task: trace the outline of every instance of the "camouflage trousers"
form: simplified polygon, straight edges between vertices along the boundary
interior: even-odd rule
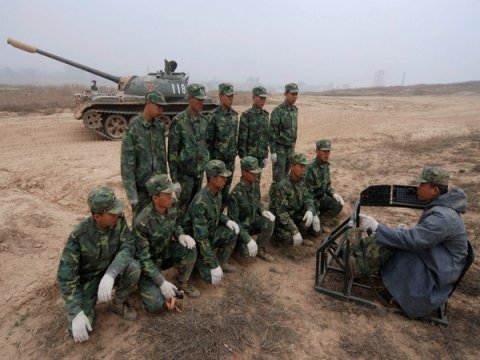
[[[231,230],[224,225],[219,225],[216,229],[214,234],[213,239],[210,239],[210,245],[212,249],[215,253],[220,266],[224,263],[227,262],[236,246],[237,240],[237,235]],[[205,262],[199,253],[195,267],[199,273],[202,279],[211,284],[211,275],[210,271],[211,269]]]
[[[146,189],[137,189],[137,193],[138,203],[133,207],[132,208],[132,217],[133,215],[132,223],[132,225],[136,217],[151,201],[152,200]]]
[[[325,194],[320,198],[315,198],[314,201],[317,212],[322,215],[327,217],[332,218],[336,216],[340,213],[343,208],[341,204],[330,195]]]
[[[294,147],[288,147],[281,145],[277,144],[276,152],[277,156],[277,162],[272,164],[273,170],[273,177],[272,182],[277,183],[281,181],[288,173],[290,168],[291,162],[292,157],[294,153]]]
[[[223,212],[228,203],[229,193],[233,178],[233,175],[235,168],[235,161],[224,161],[227,170],[230,170],[232,173],[232,175],[227,178],[227,181],[224,187],[221,192],[222,196],[222,202],[221,211]]]
[[[258,248],[265,247],[272,236],[274,228],[275,223],[269,220],[262,216],[257,216],[255,220],[247,230],[250,235],[259,234],[256,241]],[[246,243],[242,241],[237,241],[237,244],[235,250],[237,252],[242,256],[249,257],[249,253],[248,248]]]
[[[278,246],[293,246],[293,234],[290,229],[290,228],[280,223],[277,217],[272,238],[272,243]],[[306,228],[303,218],[306,213],[303,212],[292,215],[292,219],[297,227],[302,236],[308,235],[317,236],[320,234],[315,232],[312,227]]]
[[[178,181],[180,184],[182,189],[178,201],[178,218],[181,220],[186,213],[189,205],[195,195],[201,190],[203,179],[203,172],[197,176],[192,176],[178,173]]]
[[[131,261],[124,271],[117,276],[114,284],[115,292],[113,298],[115,302],[120,303],[127,301],[129,297],[135,290],[135,288],[140,278],[141,270],[139,263],[135,260],[131,260]],[[98,287],[103,275],[87,281],[81,284],[82,304],[82,309],[84,313],[89,319],[92,326],[92,328],[96,320],[96,314],[95,307],[97,300]],[[72,322],[77,314],[68,314],[68,331],[71,336],[72,334]]]
[[[348,235],[351,239],[350,262],[350,269],[354,277],[367,277],[374,274],[378,274],[385,263],[391,258],[395,251],[381,245],[376,242],[376,233],[366,237],[360,238],[361,235],[357,229],[352,229]],[[354,238],[358,236],[358,240]]]
[[[187,249],[177,242],[171,242],[167,248],[162,253],[158,259],[152,259],[157,267],[162,270],[163,270],[176,266],[178,270],[178,281],[182,283],[188,282],[189,279],[197,258],[197,252],[196,248],[191,249]],[[165,300],[158,285],[153,282],[150,278],[142,274],[138,284],[143,305],[146,311],[151,312],[162,311],[165,301]]]

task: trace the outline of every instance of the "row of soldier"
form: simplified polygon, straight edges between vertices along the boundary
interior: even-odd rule
[[[267,261],[275,260],[266,250],[269,239],[275,244],[312,246],[313,242],[303,237],[307,234],[318,235],[321,230],[320,215],[335,216],[342,210],[343,200],[331,187],[329,170],[330,140],[320,140],[316,143],[317,157],[310,163],[303,154],[295,153],[298,109],[294,106],[298,91],[296,84],[286,84],[285,101],[274,109],[269,123],[268,114],[263,108],[267,94],[262,86],[252,90],[252,106],[239,117],[232,107],[234,93],[232,84],[219,85],[220,105],[206,117],[202,112],[205,90],[202,85],[192,84],[187,87],[189,107],[173,119],[169,134],[167,152],[163,124],[155,119],[162,114],[165,100],[160,93],[147,93],[144,111],[132,120],[123,138],[121,160],[122,181],[133,212],[132,232],[128,227],[123,214],[124,208],[111,189],[98,187],[89,194],[88,203],[92,216],[86,218],[72,231],[63,252],[58,271],[60,289],[68,315],[68,328],[75,341],[86,341],[95,319],[95,303],[112,301],[112,311],[130,320],[136,319],[136,311],[127,301],[137,284],[145,311],[154,312],[170,306],[179,289],[190,297],[199,297],[200,293],[189,280],[195,268],[202,279],[214,285],[220,284],[224,273],[237,270],[228,261],[234,251],[245,258],[258,256]],[[268,211],[260,202],[260,175],[268,160],[268,147],[273,165],[273,178]],[[237,153],[241,159],[241,179],[233,190],[229,192]],[[178,277],[173,283],[164,278],[161,271],[173,266],[178,269]],[[207,185],[201,190],[204,171],[207,178]],[[167,173],[167,157],[170,177]]]

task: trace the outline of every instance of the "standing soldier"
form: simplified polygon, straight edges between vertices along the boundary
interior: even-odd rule
[[[238,114],[232,107],[234,96],[234,92],[233,85],[226,83],[219,84],[219,95],[220,105],[212,111],[209,117],[208,139],[208,143],[210,155],[210,159],[215,159],[223,161],[226,167],[233,174],[227,180],[226,184],[222,190],[222,212],[228,202],[229,191],[232,181],[235,164],[235,159],[237,155]]]
[[[266,166],[268,159],[268,135],[269,113],[263,109],[267,96],[267,92],[265,88],[261,86],[258,86],[252,89],[252,100],[253,106],[241,114],[240,121],[238,139],[238,153],[241,159],[247,156],[257,158],[260,168],[264,168]],[[260,182],[261,173],[257,173],[257,178]]]
[[[142,273],[139,283],[140,296],[145,309],[150,312],[162,310],[165,301],[174,297],[177,287],[165,279],[160,271],[177,265],[178,271],[178,287],[190,297],[200,297],[200,292],[189,283],[190,275],[194,267],[197,256],[194,239],[184,233],[177,216],[177,210],[173,198],[175,187],[169,180],[167,174],[153,176],[146,184],[149,193],[152,197],[152,201],[135,219],[132,232],[136,245],[136,257],[140,263]]]
[[[178,209],[180,218],[185,214],[189,204],[195,195],[201,190],[204,168],[209,159],[209,155],[207,145],[207,133],[208,119],[201,113],[204,101],[207,97],[203,86],[198,84],[191,84],[187,86],[188,102],[188,107],[173,119],[169,133],[168,150],[168,159],[171,179],[181,190],[179,198]]]
[[[109,188],[101,187],[91,191],[88,197],[88,205],[92,214],[75,227],[67,241],[59,265],[57,277],[61,293],[68,316],[68,330],[76,342],[82,342],[88,340],[88,331],[92,331],[96,317],[95,306],[98,298],[99,302],[107,302],[112,299],[112,291],[115,283],[116,290],[113,296],[112,311],[129,320],[134,320],[137,315],[135,309],[127,303],[128,296],[134,291],[140,275],[140,266],[133,258],[135,248],[127,224],[123,215],[123,204],[115,196],[114,192]]]
[[[145,98],[145,105],[143,113],[136,116],[130,123],[123,137],[121,151],[121,171],[122,179],[129,203],[132,207],[134,218],[151,200],[145,185],[148,180],[155,174],[167,174],[166,155],[166,150],[164,126],[160,120],[155,119],[163,113],[163,106],[167,105],[164,96],[157,92],[149,92]]]
[[[294,83],[290,83],[285,86],[285,101],[279,105],[272,111],[269,130],[270,136],[270,149],[273,168],[273,179],[272,183],[278,183],[286,176],[289,169],[292,156],[295,150],[295,146],[297,137],[297,124],[298,110],[295,104],[298,94],[298,86]]]
[[[249,256],[253,257],[256,255],[266,261],[273,261],[274,259],[270,254],[266,253],[266,245],[272,235],[274,227],[275,217],[272,213],[266,210],[261,205],[259,184],[256,178],[262,171],[256,158],[249,156],[244,156],[241,161],[241,178],[230,194],[228,206],[228,216],[239,225],[240,229],[239,238],[237,242],[237,248],[242,256]],[[254,234],[259,234],[256,243],[250,236]]]

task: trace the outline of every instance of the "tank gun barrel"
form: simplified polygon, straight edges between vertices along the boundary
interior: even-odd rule
[[[42,50],[38,49],[34,47],[20,42],[10,38],[8,38],[7,43],[21,50],[32,53],[37,53],[42,55],[64,63],[71,66],[78,68],[91,73],[98,76],[109,80],[119,84],[121,79],[119,76],[115,76],[98,70],[75,62],[58,56]]]

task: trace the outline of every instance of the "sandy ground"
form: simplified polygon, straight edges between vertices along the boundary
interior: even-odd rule
[[[103,140],[83,127],[70,113],[46,116],[21,116],[0,113],[1,134],[0,146],[0,330],[1,358],[73,358],[77,359],[165,357],[141,351],[146,345],[141,333],[144,325],[153,318],[144,312],[136,294],[134,303],[139,313],[138,321],[129,323],[108,312],[106,305],[100,305],[98,322],[88,343],[77,345],[66,335],[64,310],[54,281],[61,251],[72,227],[87,214],[86,196],[91,188],[101,185],[111,186],[124,201],[120,172],[120,143]],[[333,145],[331,160],[333,185],[347,203],[338,221],[348,218],[354,202],[363,188],[373,184],[410,184],[424,165],[440,165],[450,169],[453,185],[465,187],[470,200],[469,211],[465,217],[471,239],[476,248],[480,248],[479,230],[480,130],[480,95],[380,97],[336,97],[300,96],[298,103],[300,117],[297,150],[306,152],[311,159],[314,155],[314,142],[320,138],[331,138]],[[473,265],[464,282],[449,302],[450,326],[446,328],[419,321],[413,321],[384,309],[368,309],[328,297],[314,291],[315,261],[314,250],[289,253],[279,249],[272,249],[277,262],[268,264],[260,260],[238,263],[242,274],[257,273],[263,280],[262,288],[286,314],[287,341],[271,353],[261,352],[256,344],[239,353],[233,343],[231,358],[294,358],[298,359],[359,358],[398,359],[428,358],[477,359],[480,353],[477,336],[480,326],[480,279],[479,260]],[[228,275],[219,289],[195,280],[203,294],[200,299],[188,301],[187,307],[199,309],[224,295],[225,288],[241,274]],[[371,211],[380,220],[392,225],[403,223],[413,224],[419,213],[414,210]],[[270,165],[262,176],[262,191],[265,198],[271,179]],[[327,234],[316,240],[317,247]],[[240,174],[237,167],[234,184]],[[273,105],[266,105],[270,112]]]

